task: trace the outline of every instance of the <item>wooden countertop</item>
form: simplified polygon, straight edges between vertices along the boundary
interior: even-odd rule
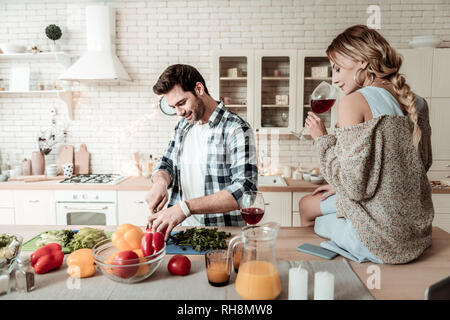
[[[390,300],[423,300],[426,288],[430,285],[450,275],[450,234],[437,227],[433,227],[432,240],[432,246],[425,251],[417,260],[407,264],[397,265],[378,265],[371,263],[360,263],[349,261],[353,270],[375,299]],[[324,260],[324,259],[296,251],[296,247],[303,243],[309,243],[319,245],[324,239],[315,234],[313,228],[289,227],[281,227],[276,243],[276,254],[278,260]],[[43,231],[55,229],[53,225],[0,225],[0,233],[6,232],[20,234],[26,241]],[[370,286],[374,271],[378,272],[376,267],[379,267],[380,285],[379,289]],[[230,232],[234,235],[240,234],[240,227],[219,227],[219,230]],[[204,260],[203,255],[193,255],[188,257],[193,260]],[[58,226],[62,229],[78,229],[85,226]],[[115,230],[116,226],[92,226],[108,230]],[[345,259],[341,255],[334,259]],[[179,227],[174,230],[181,230],[186,228]],[[31,252],[23,252],[23,254],[31,254]],[[170,259],[169,255],[163,259]]]
[[[145,191],[150,189],[151,185],[150,180],[140,176],[130,176],[116,185],[100,185],[78,184],[62,184],[57,181],[48,181],[32,182],[14,181],[0,182],[0,190],[18,190],[22,189],[27,190],[105,190],[128,191]],[[312,192],[319,186],[306,181],[286,178],[287,187],[270,186],[259,186],[257,190],[264,192]],[[433,188],[433,193],[450,194],[450,187],[443,187],[441,188]]]

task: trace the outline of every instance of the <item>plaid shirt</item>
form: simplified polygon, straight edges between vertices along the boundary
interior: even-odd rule
[[[206,195],[210,195],[226,189],[235,199],[241,207],[243,191],[256,191],[258,174],[257,169],[257,161],[254,135],[250,125],[237,115],[227,110],[221,101],[210,117],[208,124],[212,130],[208,142],[207,164],[204,190]],[[167,207],[171,207],[182,200],[182,191],[180,181],[180,156],[184,148],[190,148],[184,145],[183,140],[189,130],[192,126],[186,119],[182,118],[175,127],[175,131],[164,154],[159,160],[153,172],[164,170],[169,174],[171,181],[169,187],[173,190]],[[242,219],[239,209],[225,213],[196,215],[200,216],[203,226],[245,226],[246,222]]]

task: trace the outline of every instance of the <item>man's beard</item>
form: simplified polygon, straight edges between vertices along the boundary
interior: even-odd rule
[[[202,100],[199,98],[197,98],[197,105],[193,110],[193,116],[192,121],[195,122],[199,121],[203,116],[205,112],[206,107]]]

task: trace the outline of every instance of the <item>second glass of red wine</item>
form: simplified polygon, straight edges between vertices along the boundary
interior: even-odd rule
[[[256,225],[263,218],[265,210],[265,205],[263,196],[261,192],[245,191],[243,195],[242,206],[240,210],[242,218],[250,225]]]

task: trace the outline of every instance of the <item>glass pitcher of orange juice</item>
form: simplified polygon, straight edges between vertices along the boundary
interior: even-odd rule
[[[275,245],[275,241],[280,227],[280,223],[271,222],[261,225],[244,226],[242,234],[231,239],[228,249],[228,261],[232,261],[233,253],[238,243],[243,243],[243,251],[235,283],[235,289],[242,298],[248,300],[269,300],[276,299],[281,292],[281,283],[276,265]]]

